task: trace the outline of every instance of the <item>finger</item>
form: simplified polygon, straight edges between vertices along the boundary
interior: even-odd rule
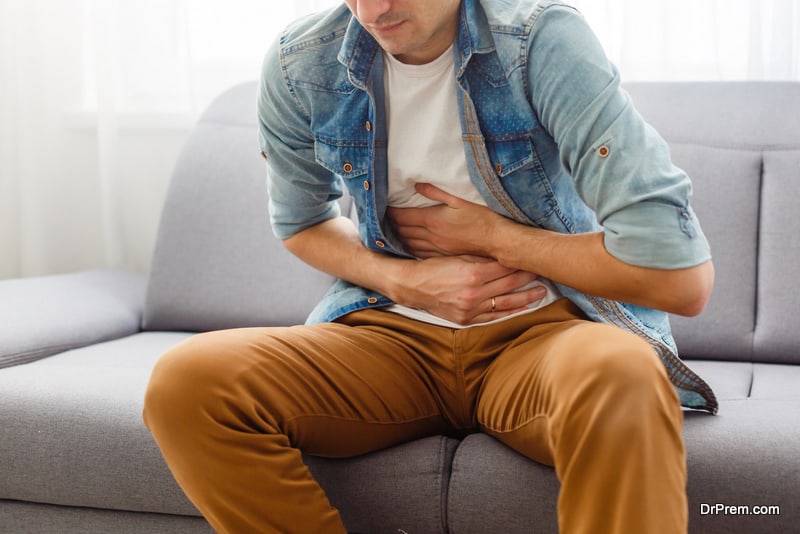
[[[427,259],[445,257],[449,256],[448,254],[442,253],[435,250],[416,250],[408,248],[406,251],[418,259]]]
[[[515,292],[499,296],[495,298],[496,306],[496,311],[501,311],[513,309],[526,308],[540,301],[547,296],[547,291],[545,287],[541,286],[535,286],[535,287],[522,291]]]
[[[395,226],[418,227],[424,227],[424,208],[401,208],[391,207],[386,210],[388,216]]]
[[[447,256],[448,254],[444,251],[440,250],[428,241],[424,240],[406,239],[402,239],[403,244],[406,251],[419,258],[426,258],[442,256]]]
[[[529,310],[531,305],[542,300],[548,294],[543,286],[539,286],[524,291],[498,296],[488,300],[485,305],[488,310],[473,317],[469,324],[474,324],[491,321]]]
[[[396,225],[395,229],[398,236],[403,239],[429,240],[431,234],[427,229],[421,226]]]
[[[519,290],[532,282],[538,278],[537,274],[524,271],[516,270],[506,267],[501,264],[494,262],[494,265],[486,264],[486,272],[485,293],[488,299],[492,296],[501,295]]]
[[[461,198],[450,194],[443,190],[429,183],[417,183],[415,186],[416,191],[423,196],[431,200],[437,201],[449,206],[455,207],[464,201]]]

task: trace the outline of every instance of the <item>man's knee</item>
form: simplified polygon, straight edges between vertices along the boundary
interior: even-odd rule
[[[666,372],[662,363],[654,349],[644,340],[636,335],[609,325],[595,325],[597,331],[591,342],[587,346],[587,352],[583,361],[587,374],[607,383],[612,387],[621,387],[627,389],[634,387],[638,384],[644,385],[657,383],[667,379]]]
[[[226,380],[226,368],[224,356],[219,343],[216,339],[218,333],[208,333],[195,335],[171,348],[160,357],[153,369],[146,391],[144,401],[144,421],[150,427],[162,420],[191,417],[190,411],[207,409],[204,405]]]
[[[593,342],[587,345],[587,353],[575,358],[577,368],[572,372],[581,373],[586,395],[585,401],[597,406],[604,406],[604,410],[620,413],[634,419],[656,411],[666,411],[676,417],[680,412],[680,403],[661,360],[652,346],[635,334],[607,325],[598,325]]]

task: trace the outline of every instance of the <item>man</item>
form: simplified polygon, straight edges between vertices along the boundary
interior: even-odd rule
[[[219,532],[343,532],[341,520],[301,460],[300,451],[331,457],[353,456],[431,434],[485,432],[532,459],[554,466],[561,483],[558,515],[561,532],[685,532],[687,519],[681,406],[716,411],[712,390],[678,360],[665,311],[694,316],[704,308],[714,280],[708,245],[689,205],[690,180],[670,163],[665,142],[640,118],[619,86],[618,75],[578,13],[554,1],[528,0],[513,4],[490,0],[345,0],[345,6],[295,22],[266,56],[259,100],[260,142],[270,170],[270,208],[274,231],[297,257],[340,279],[302,327],[224,331],[196,336],[166,354],[155,369],[146,399],[145,418],[179,484]],[[358,226],[338,213],[344,183],[358,210]]]

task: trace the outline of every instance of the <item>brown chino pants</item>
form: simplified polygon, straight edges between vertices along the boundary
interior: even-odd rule
[[[435,433],[484,431],[533,460],[554,466],[562,487],[557,510],[562,533],[677,533],[686,531],[687,517],[685,455],[681,436],[682,414],[676,394],[657,355],[642,339],[616,327],[587,321],[576,307],[564,298],[540,310],[493,325],[456,330],[430,325],[378,310],[354,312],[335,323],[283,328],[256,328],[221,331],[194,336],[165,354],[154,369],[146,398],[144,417],[178,483],[215,529],[225,533],[344,533],[339,516],[302,461],[300,451],[328,457],[349,457]]]

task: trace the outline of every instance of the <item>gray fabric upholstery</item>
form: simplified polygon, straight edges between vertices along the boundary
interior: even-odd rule
[[[64,507],[54,505],[0,500],[0,532],[11,534],[213,534],[213,530],[203,518],[149,513],[128,512],[117,510],[104,510],[85,508]]]
[[[144,326],[148,331],[137,334],[143,289],[139,278],[112,271],[0,283],[0,366],[47,356],[37,362],[0,369],[0,532],[209,532],[208,526],[179,490],[141,420],[142,397],[153,364],[162,352],[194,331],[236,326],[300,323],[331,281],[297,262],[270,233],[267,222],[263,164],[255,142],[254,82],[228,91],[205,113],[180,158],[165,206],[144,307]],[[752,533],[791,532],[800,521],[800,456],[800,319],[795,271],[800,258],[800,220],[794,212],[800,197],[800,121],[787,120],[800,110],[800,84],[767,83],[685,84],[628,84],[639,111],[668,139],[675,161],[695,178],[695,208],[711,243],[717,272],[716,290],[706,311],[698,319],[673,318],[677,341],[690,366],[711,384],[721,404],[718,416],[687,412],[684,428],[689,472],[690,533]],[[530,461],[485,435],[472,435],[459,442],[439,435],[349,460],[304,457],[352,532],[508,534],[555,531],[558,483],[553,469]],[[702,504],[781,506],[780,516],[728,516],[700,513]]]
[[[687,446],[687,454],[690,533],[723,533],[740,534],[763,533],[783,533],[795,530],[800,523],[800,511],[797,505],[797,497],[800,493],[800,461],[797,454],[800,431],[800,418],[798,414],[798,397],[782,399],[760,399],[752,398],[720,402],[720,416],[708,417],[696,413],[687,414],[684,434]],[[780,515],[767,516],[755,515],[726,516],[701,513],[703,504],[712,505],[718,504],[738,506],[780,506]]]
[[[332,282],[331,278],[316,271],[282,250],[282,245],[272,234],[268,221],[265,164],[259,154],[256,140],[255,83],[239,86],[221,96],[200,119],[178,160],[167,195],[150,272],[144,315],[144,328],[150,330],[183,330],[202,331],[232,327],[302,323],[314,303],[318,302]],[[344,200],[345,213],[350,205]]]
[[[439,534],[448,532],[446,512],[451,465],[458,441],[440,436],[418,440],[383,451],[344,461],[305,456],[305,461],[328,495],[332,505],[339,509],[343,521],[349,532],[370,534],[406,532]]]
[[[672,142],[690,142],[710,146],[736,146],[740,148],[755,147],[781,148],[795,145],[800,134],[800,121],[790,120],[796,112],[800,95],[800,84],[796,82],[679,82],[643,83],[626,83],[625,88],[631,95],[639,112],[655,127],[664,138]]]
[[[143,276],[115,270],[99,270],[79,273],[0,281],[0,368],[34,361],[66,350],[128,335],[139,331],[143,303],[142,298]]]
[[[479,534],[497,532],[505,533],[557,532],[557,520],[556,507],[559,485],[553,469],[527,459],[486,435],[477,434],[466,437],[459,446],[454,459],[448,504],[448,520],[452,534]]]
[[[757,261],[759,212],[757,204],[751,201],[759,196],[761,161],[760,154],[756,151],[675,143],[671,147],[674,161],[692,176],[708,178],[695,181],[693,206],[700,218],[703,229],[712,245],[712,254],[716,265],[724,267],[717,269],[715,289],[707,309],[699,319],[674,317],[672,321],[681,355],[687,357],[719,358],[751,361],[755,323]],[[719,190],[725,190],[726,195],[720,195]]]
[[[169,332],[165,333],[144,333],[63,353],[31,364],[4,369],[0,374],[0,427],[3,437],[0,441],[0,498],[72,506],[179,514],[197,514],[173,480],[141,418],[143,396],[153,363],[168,348],[188,335]]]
[[[800,260],[800,217],[797,212],[800,205],[800,133],[797,133],[793,147],[779,147],[764,154],[764,180],[762,192],[762,202],[770,208],[762,210],[760,241],[760,254],[758,292],[758,325],[755,338],[756,353],[764,355],[759,360],[800,364],[800,353],[797,333],[800,329],[799,297],[796,289]],[[799,120],[786,120],[796,124]]]

